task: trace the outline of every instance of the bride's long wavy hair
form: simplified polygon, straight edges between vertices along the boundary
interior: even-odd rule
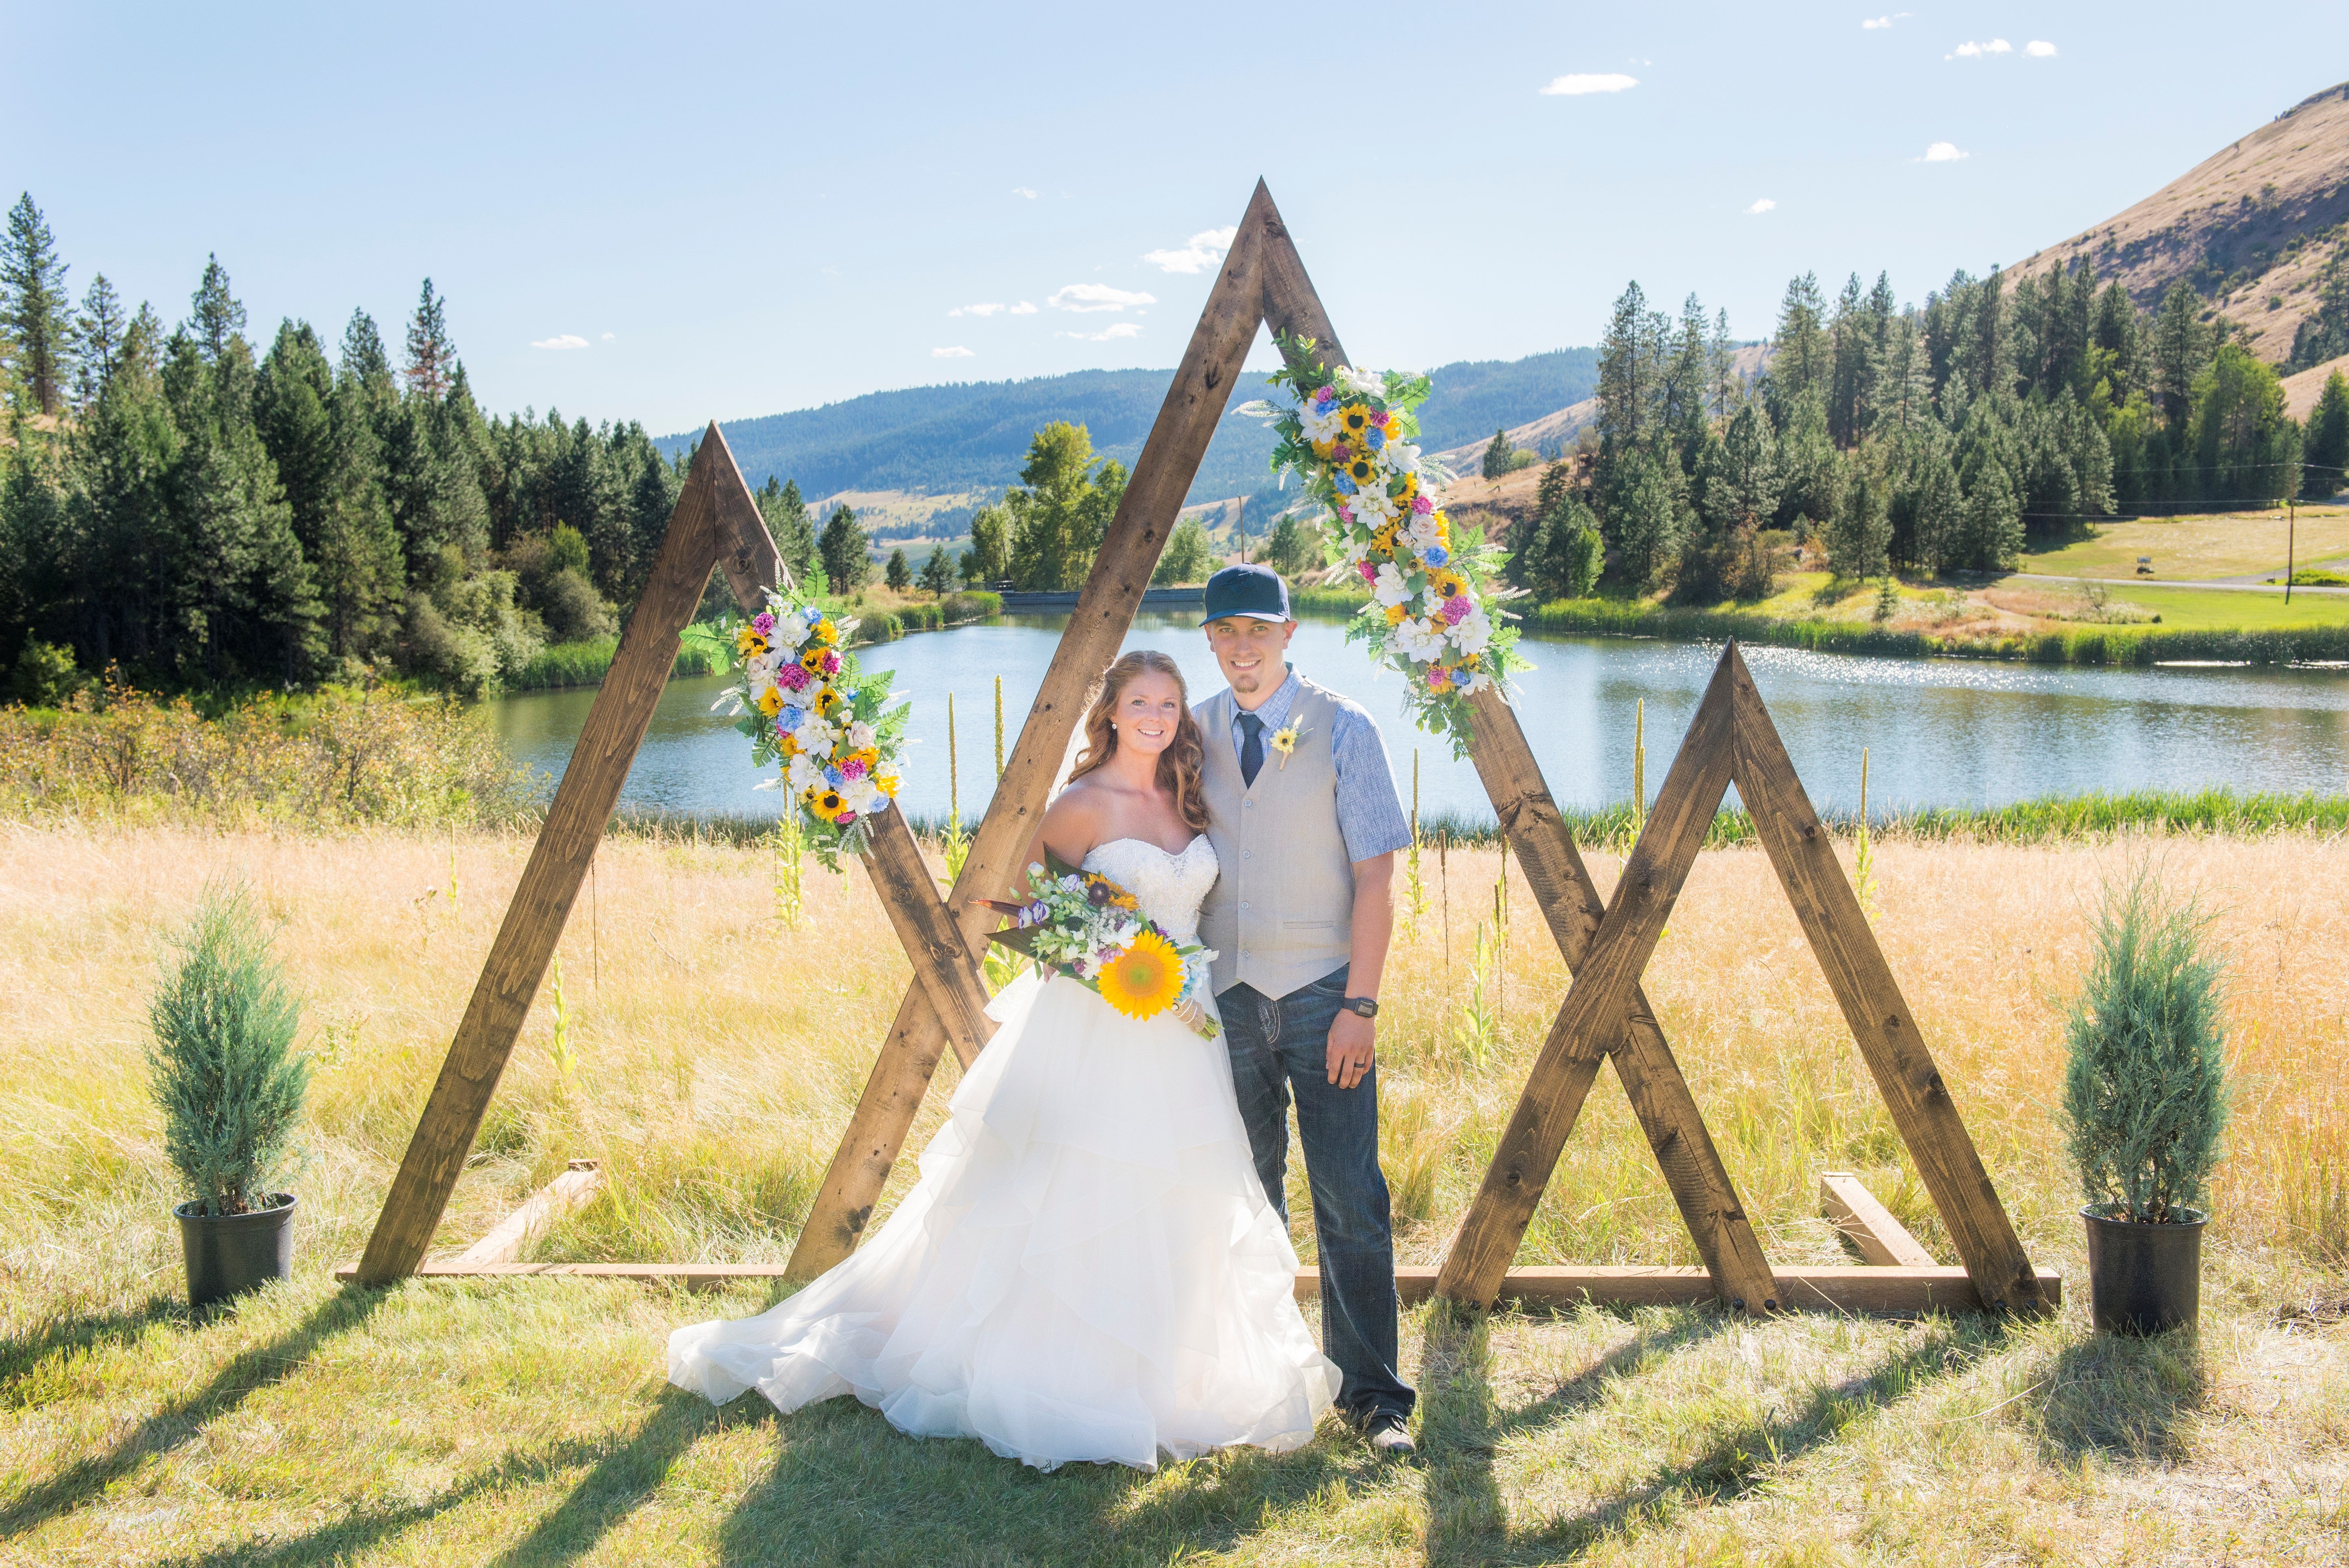
[[[1203,779],[1204,750],[1201,732],[1189,709],[1186,686],[1175,662],[1163,652],[1143,648],[1121,655],[1103,674],[1084,721],[1084,745],[1071,767],[1071,781],[1105,765],[1118,749],[1118,734],[1111,722],[1125,688],[1143,673],[1156,673],[1170,678],[1176,686],[1181,706],[1174,738],[1158,758],[1155,783],[1174,797],[1179,815],[1195,831],[1205,831],[1209,820]]]

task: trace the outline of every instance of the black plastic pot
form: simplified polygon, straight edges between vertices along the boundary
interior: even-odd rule
[[[181,1223],[191,1305],[199,1310],[258,1287],[271,1279],[289,1279],[293,1269],[295,1198],[290,1194],[272,1194],[273,1207],[240,1214],[206,1216],[199,1201],[180,1205],[172,1211]]]
[[[2098,1332],[2147,1336],[2198,1324],[2200,1239],[2209,1216],[2191,1210],[2178,1211],[2194,1217],[2178,1222],[2148,1223],[2109,1218],[2093,1206],[2082,1210],[2086,1231],[2093,1321]]]

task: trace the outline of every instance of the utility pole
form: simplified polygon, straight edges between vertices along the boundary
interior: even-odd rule
[[[2294,550],[2296,536],[2296,498],[2287,498],[2288,514],[2288,554],[2284,602],[2288,605],[2290,602],[2294,569]]]

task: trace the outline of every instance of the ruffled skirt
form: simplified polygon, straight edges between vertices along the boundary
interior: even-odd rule
[[[1134,1023],[1074,981],[1017,980],[988,1008],[1002,1026],[953,1098],[950,1119],[919,1158],[919,1181],[882,1228],[843,1263],[762,1316],[681,1327],[669,1338],[669,1380],[721,1404],[755,1387],[782,1411],[851,1392],[910,1435],[977,1438],[999,1454],[1047,1469],[1076,1460],[1143,1467],[1242,1443],[1280,1451],[1305,1444],[1340,1386],[1339,1370],[1319,1353],[1293,1298],[1298,1259],[1257,1180],[1222,1047],[1168,1017]]]

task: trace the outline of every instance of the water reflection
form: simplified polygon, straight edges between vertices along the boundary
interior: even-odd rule
[[[2170,668],[2104,670],[1952,660],[1891,659],[1753,647],[1744,653],[1806,785],[1821,805],[1856,799],[1861,747],[1871,748],[1871,806],[1988,805],[2080,790],[2228,784],[2243,790],[2349,789],[2349,675],[2331,670]],[[1649,791],[1657,789],[1718,655],[1717,647],[1631,640],[1526,639],[1537,668],[1524,676],[1517,706],[1553,794],[1571,808],[1596,808],[1630,795],[1635,704],[1646,701]],[[975,821],[993,781],[993,677],[1002,676],[1007,751],[1025,719],[1066,617],[1020,616],[861,650],[868,667],[891,667],[912,703],[903,801],[919,817],[943,817],[949,802],[946,693],[956,695],[962,812]],[[745,740],[709,708],[724,682],[709,677],[669,684],[622,797],[628,803],[698,813],[773,815],[781,795],[754,790]],[[1300,671],[1362,701],[1381,720],[1400,784],[1407,793],[1417,747],[1424,810],[1490,817],[1473,769],[1402,719],[1398,677],[1374,672],[1334,621],[1302,624],[1290,651]],[[559,774],[595,694],[584,690],[516,695],[492,704],[494,727],[519,761]],[[1156,646],[1174,655],[1198,698],[1220,683],[1200,633],[1184,618],[1139,616],[1125,646]]]

